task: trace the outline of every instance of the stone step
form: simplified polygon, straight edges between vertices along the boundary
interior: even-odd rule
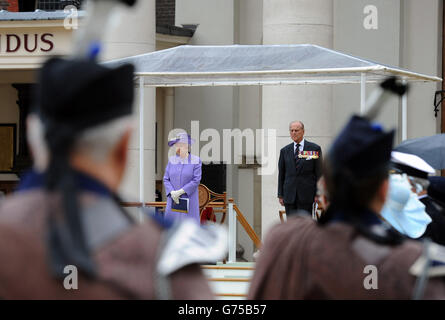
[[[250,283],[250,279],[232,279],[229,278],[225,279],[209,279],[209,284],[216,296],[227,295],[237,295],[241,297],[246,297],[249,289]]]
[[[201,267],[209,282],[209,284],[217,299],[243,300],[247,298],[251,277],[252,279],[255,263],[250,263],[243,262],[239,263],[229,263],[225,264],[219,263],[215,265],[202,265]]]

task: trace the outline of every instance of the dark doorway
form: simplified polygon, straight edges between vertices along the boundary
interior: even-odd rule
[[[31,108],[33,89],[34,86],[31,84],[13,84],[13,87],[17,89],[18,95],[17,105],[19,109],[19,126],[18,130],[19,140],[17,149],[18,153],[15,160],[15,164],[13,170],[19,177],[32,166],[32,159],[28,147],[26,129],[26,119],[28,115]]]
[[[201,183],[208,187],[212,191],[218,193],[222,193],[226,191],[226,164],[217,164],[212,163],[208,164],[202,164],[202,174]]]
[[[32,12],[36,10],[36,0],[19,0],[18,5],[19,3],[19,11],[22,12]]]

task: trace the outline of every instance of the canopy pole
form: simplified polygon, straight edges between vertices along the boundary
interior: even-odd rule
[[[361,73],[361,77],[360,84],[361,85],[360,92],[360,114],[364,114],[365,113],[366,105],[366,73]]]
[[[144,76],[139,77],[139,137],[140,135],[139,142],[139,160],[140,162],[139,167],[140,171],[139,178],[139,190],[140,192],[139,197],[141,204],[142,202],[142,207],[145,207],[144,186],[144,124],[143,126],[144,120]]]
[[[229,263],[234,262],[236,262],[236,218],[234,210],[233,201],[234,200],[229,200],[228,208],[229,216],[228,247],[228,261]]]
[[[405,92],[402,97],[402,140],[403,141],[407,139],[407,92]],[[403,79],[402,82],[405,85],[407,81],[405,80],[407,79]]]

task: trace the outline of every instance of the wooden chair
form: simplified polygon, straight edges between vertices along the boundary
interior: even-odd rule
[[[215,209],[213,214],[217,212],[221,212],[222,214],[221,220],[218,223],[223,224],[225,220],[227,212],[227,196],[226,192],[222,193],[217,193],[212,191],[202,184],[201,183],[198,187],[199,206],[200,210],[200,219],[205,208],[210,207]]]
[[[285,221],[283,216],[286,215],[286,211],[284,210],[279,210],[279,215],[281,223],[284,223]]]
[[[210,201],[210,191],[205,185],[201,184],[198,187],[199,206],[200,210],[200,214],[201,216],[202,212]]]

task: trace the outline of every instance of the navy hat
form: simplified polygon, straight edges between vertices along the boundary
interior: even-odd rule
[[[427,190],[428,195],[435,200],[445,207],[445,177],[437,176],[433,176],[428,178],[428,179],[430,183]]]
[[[39,84],[37,88],[36,110],[43,119],[57,124],[74,128],[76,132],[83,129],[97,125],[122,116],[131,114],[133,101],[134,91],[133,87],[134,67],[128,64],[115,68],[106,67],[87,59],[77,59],[69,60],[57,58],[52,58],[43,65],[39,75]]]
[[[380,125],[374,124],[362,117],[358,116],[353,116],[335,140],[328,154],[328,158],[334,174],[347,168],[356,178],[363,178],[372,175],[376,170],[388,165],[391,157],[391,152],[393,144],[394,130],[388,132],[384,132]]]

